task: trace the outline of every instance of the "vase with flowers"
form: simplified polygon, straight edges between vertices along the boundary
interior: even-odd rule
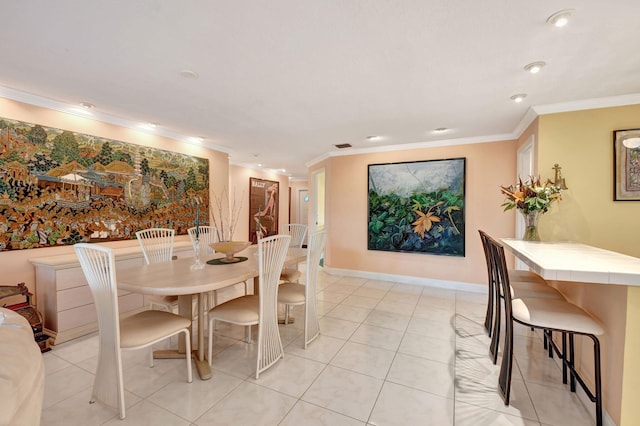
[[[528,181],[524,182],[520,178],[517,185],[501,186],[501,192],[505,197],[505,201],[502,205],[505,211],[515,208],[523,215],[525,222],[525,231],[523,239],[530,241],[540,241],[538,230],[538,221],[541,215],[547,212],[553,202],[561,199],[561,188],[549,180],[544,184],[541,183],[540,178],[531,177]]]

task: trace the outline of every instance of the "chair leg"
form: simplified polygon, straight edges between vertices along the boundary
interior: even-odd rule
[[[486,311],[484,327],[490,338],[492,335],[492,326],[494,306],[494,294],[493,285],[491,284],[488,292],[487,311]]]
[[[191,341],[190,334],[188,330],[184,330],[185,338],[186,359],[187,365],[187,381],[188,383],[192,383],[193,379],[192,370],[192,366],[191,345]]]
[[[567,365],[566,361],[567,347],[567,332],[563,331],[562,334],[562,361],[563,359],[562,366],[562,378],[563,384],[567,384]]]
[[[285,315],[284,324],[287,325],[288,323],[289,316],[290,310],[290,305],[286,304],[285,307]]]
[[[602,426],[603,422],[602,403],[602,395],[601,372],[601,366],[600,345],[599,340],[596,336],[590,335],[588,336],[593,340],[594,344],[594,352],[595,392],[596,416],[596,422],[597,426]]]
[[[505,332],[502,361],[499,376],[499,391],[504,402],[504,404],[508,406],[510,401],[510,391],[512,374],[513,360],[513,322],[506,313],[507,318],[505,322]],[[493,330],[497,332],[498,328]]]
[[[213,330],[215,322],[215,318],[214,320],[213,318],[209,320],[208,335],[208,347],[207,358],[209,366],[213,365],[212,364],[212,357],[213,335]]]
[[[571,392],[576,392],[576,382],[574,370],[575,368],[575,362],[574,339],[574,334],[570,332],[569,337],[569,363],[571,367],[570,380],[570,388]]]
[[[492,361],[494,365],[497,364],[497,360],[499,349],[499,345],[501,322],[501,303],[499,302],[495,304],[494,317],[493,332],[491,337],[490,348],[489,350]]]

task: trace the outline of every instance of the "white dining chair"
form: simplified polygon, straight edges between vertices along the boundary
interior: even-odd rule
[[[199,241],[200,255],[209,255],[215,253],[214,249],[210,247],[211,242],[212,243],[218,242],[217,229],[215,226],[199,226],[197,227],[192,227],[187,230],[191,242],[195,250],[196,241]]]
[[[287,235],[291,235],[291,241],[289,245],[290,248],[301,248],[304,242],[308,229],[307,225],[301,224],[286,224],[281,227],[281,234]],[[297,282],[302,275],[296,264],[293,266],[284,268],[279,279],[282,281],[293,282]]]
[[[115,265],[113,252],[109,248],[93,244],[77,243],[74,248],[93,296],[97,313],[99,337],[99,346],[98,361],[91,398],[91,402],[98,400],[119,410],[120,419],[125,419],[124,385],[122,363],[122,351],[145,348],[180,333],[184,334],[186,351],[187,381],[192,383],[190,320],[181,316],[164,311],[150,310],[141,312],[120,320],[119,313]],[[151,355],[150,366],[153,366],[153,359]]]
[[[285,356],[278,329],[277,306],[277,300],[279,277],[283,267],[289,243],[291,237],[287,235],[275,235],[258,240],[258,268],[259,276],[258,295],[242,296],[221,304],[208,311],[208,359],[210,366],[212,362],[213,334],[214,321],[221,321],[247,327],[245,334],[247,343],[251,343],[251,326],[258,324],[258,344],[256,366],[256,380],[260,374]]]
[[[135,233],[138,242],[140,246],[146,263],[152,264],[171,261],[173,257],[173,246],[175,233],[175,229],[161,228],[149,228]],[[150,309],[159,309],[172,312],[178,307],[178,296],[171,295],[167,296],[153,296],[146,296],[150,304]]]
[[[317,278],[320,260],[325,245],[326,235],[325,231],[318,231],[309,236],[307,248],[306,271],[305,285],[292,282],[288,282],[281,284],[278,288],[278,303],[285,304],[285,325],[288,323],[291,305],[305,305],[304,348],[319,335],[320,329],[317,311],[316,299],[317,285]]]

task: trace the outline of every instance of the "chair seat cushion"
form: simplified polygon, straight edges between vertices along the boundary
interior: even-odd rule
[[[165,337],[182,329],[187,328],[191,325],[191,321],[185,317],[164,311],[148,310],[139,313],[124,319],[120,323],[120,339],[122,348],[131,348],[141,346]]]
[[[301,277],[302,273],[297,269],[290,268],[286,268],[284,269],[283,269],[280,276],[280,280],[287,281],[295,281],[299,279]]]
[[[512,292],[512,298],[525,298],[529,297],[559,299],[564,300],[564,298],[560,292],[544,282],[540,283],[536,282],[517,282],[519,281],[512,282],[510,281]]]
[[[305,303],[305,286],[297,283],[288,282],[281,284],[278,288],[278,302],[288,304],[300,304]]]
[[[604,330],[601,324],[582,309],[575,305],[563,300],[532,298],[523,298],[512,300],[512,314],[514,319],[522,323],[540,328],[562,330],[587,334],[598,335],[604,334]]]
[[[219,305],[211,309],[208,314],[209,319],[214,319],[241,325],[246,325],[257,324],[259,321],[259,296],[255,295],[249,295],[236,298]]]

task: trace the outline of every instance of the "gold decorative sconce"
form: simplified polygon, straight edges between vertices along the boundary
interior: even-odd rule
[[[556,163],[552,169],[555,171],[554,185],[558,187],[563,190],[567,190],[568,188],[566,185],[565,179],[562,176],[561,171],[561,167]]]

